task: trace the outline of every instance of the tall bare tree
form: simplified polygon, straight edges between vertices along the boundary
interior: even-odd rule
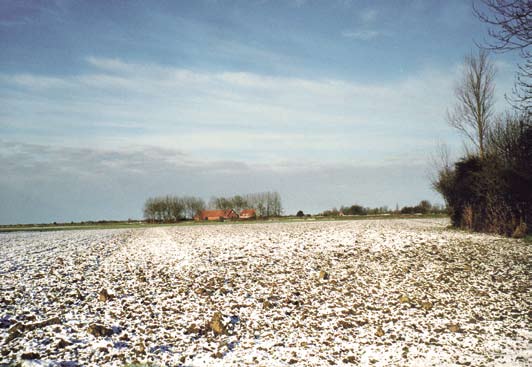
[[[144,210],[144,215],[145,219],[151,222],[155,221],[164,222],[176,222],[182,219],[186,208],[185,201],[181,198],[174,196],[167,195],[167,196],[148,198],[145,203]]]
[[[494,99],[494,83],[495,69],[493,64],[489,58],[488,52],[481,49],[476,56],[472,54],[465,58],[463,76],[455,88],[456,104],[452,110],[447,112],[447,120],[450,125],[464,134],[474,145],[478,150],[480,157],[484,157],[486,140],[493,113]]]
[[[185,216],[188,218],[192,218],[201,211],[205,209],[205,205],[206,207],[204,200],[198,197],[189,196],[183,197],[182,200],[185,206]]]
[[[518,69],[514,91],[514,98],[509,101],[528,112],[532,112],[532,52],[530,48],[532,44],[532,0],[478,0],[477,5],[473,5],[474,12],[482,21],[491,26],[488,32],[493,41],[487,43],[484,48],[498,52],[505,52],[514,50],[518,50],[524,62],[518,65]]]
[[[231,200],[233,205],[233,209],[238,213],[240,213],[242,210],[247,208],[248,206],[248,204],[244,197],[240,195],[235,195]]]

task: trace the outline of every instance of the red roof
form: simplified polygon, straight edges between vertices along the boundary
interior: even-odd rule
[[[245,209],[241,211],[240,216],[243,217],[252,217],[256,216],[256,213],[254,209]]]
[[[210,218],[214,217],[223,218],[234,218],[239,216],[231,209],[227,209],[225,210],[205,210],[200,213],[200,218],[204,219],[205,218]]]

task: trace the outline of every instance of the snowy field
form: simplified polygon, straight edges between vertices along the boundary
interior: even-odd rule
[[[0,234],[0,305],[1,365],[76,366],[124,366],[139,362],[159,366],[247,365],[252,366],[323,366],[350,365],[373,366],[532,366],[532,334],[531,247],[519,240],[447,230],[447,220],[414,220],[376,220],[148,228],[150,229]]]

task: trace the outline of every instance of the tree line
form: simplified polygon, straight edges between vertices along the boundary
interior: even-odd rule
[[[412,206],[405,206],[400,209],[398,213],[405,214],[442,214],[447,213],[447,208],[444,206],[436,204],[435,205],[431,204],[429,200],[422,200],[418,205]]]
[[[186,218],[191,219],[199,212],[205,209],[205,203],[203,199],[191,196],[180,197],[176,196],[167,195],[164,196],[148,198],[145,203],[144,208],[144,217],[147,221],[156,222],[176,222]]]
[[[481,19],[492,27],[489,32],[493,42],[481,48],[477,55],[471,54],[465,58],[462,78],[458,82],[455,92],[456,104],[447,117],[449,124],[461,132],[469,144],[464,156],[454,162],[450,162],[448,152],[441,151],[439,168],[433,180],[433,186],[445,198],[453,226],[472,230],[520,237],[532,232],[532,57],[528,48],[532,43],[532,23],[529,18],[532,13],[532,2],[525,0],[482,0],[481,3],[494,14],[487,14],[475,7],[475,12]],[[514,90],[514,96],[507,98],[511,106],[510,110],[500,116],[494,113],[495,68],[488,53],[489,49],[501,52],[519,50],[524,62],[519,64]]]
[[[341,206],[340,209],[334,208],[324,211],[319,215],[326,216],[353,215],[370,215],[393,214],[427,214],[432,213],[437,214],[446,213],[446,208],[440,205],[433,205],[427,200],[422,200],[417,206],[405,206],[400,209],[397,206],[395,210],[390,209],[386,206],[373,208],[367,207],[363,207],[362,205],[354,204],[350,206]]]
[[[206,209],[207,206],[204,200],[198,197],[190,196],[178,197],[180,196],[165,195],[167,196],[151,197],[145,201],[143,213],[145,220],[152,222],[175,222],[186,219],[191,219],[200,212]],[[211,209],[231,209],[238,213],[245,209],[255,209],[257,217],[263,217],[280,216],[283,210],[282,206],[281,197],[278,192],[261,192],[242,195],[237,195],[230,197],[211,197],[208,207]]]
[[[283,211],[282,203],[280,194],[277,192],[267,191],[269,192],[261,192],[242,195],[237,195],[230,197],[213,197],[209,202],[209,207],[215,209],[233,209],[238,213],[244,209],[255,209],[257,217],[265,217],[280,216]]]

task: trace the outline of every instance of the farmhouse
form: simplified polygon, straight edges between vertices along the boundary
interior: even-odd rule
[[[256,218],[256,213],[254,209],[245,209],[241,211],[240,215],[240,219],[252,219]]]
[[[201,220],[207,220],[212,221],[230,219],[238,219],[238,215],[234,210],[230,209],[225,209],[227,210],[206,210],[202,211],[197,215],[193,218],[198,221]]]

